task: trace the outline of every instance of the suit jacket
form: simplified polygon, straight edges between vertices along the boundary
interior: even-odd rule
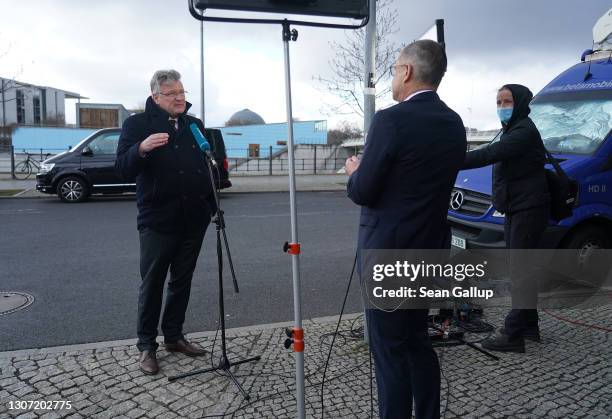
[[[450,230],[446,219],[450,196],[457,174],[464,160],[467,145],[465,129],[461,118],[442,101],[435,92],[425,92],[380,112],[375,115],[367,137],[359,169],[350,176],[347,187],[349,198],[362,207],[360,221],[358,249],[437,249],[450,247]]]
[[[116,168],[125,178],[136,178],[136,192],[138,211],[137,224],[139,230],[146,227],[165,233],[197,232],[206,227],[217,210],[207,163],[189,127],[190,123],[196,123],[200,130],[204,132],[202,121],[187,114],[190,104],[178,118],[179,130],[175,131],[173,124],[169,122],[169,114],[161,108],[149,97],[146,103],[145,112],[130,116],[124,123],[118,145],[117,152]],[[152,134],[161,132],[169,133],[169,141],[167,145],[154,149],[144,158],[139,155],[138,150],[140,143]]]

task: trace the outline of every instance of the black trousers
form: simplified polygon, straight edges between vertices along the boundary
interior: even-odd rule
[[[416,419],[438,419],[440,415],[440,369],[437,355],[432,347],[428,332],[428,309],[400,310],[390,312],[368,309],[366,311],[370,344],[375,365],[378,393],[378,399],[380,418],[387,419],[399,419],[412,418],[413,400]]]
[[[140,351],[157,349],[158,345],[156,341],[164,288],[168,271],[170,272],[161,326],[164,337],[165,343],[174,343],[183,337],[182,328],[189,299],[192,279],[207,225],[201,231],[184,233],[161,233],[149,228],[145,228],[139,231],[140,245],[140,269],[142,281],[140,286],[138,306],[138,320],[137,329],[138,341],[137,346]]]
[[[513,214],[506,214],[504,228],[506,245],[508,249],[535,249],[539,247],[539,243],[543,233],[547,226],[550,215],[550,210],[548,205],[546,205],[517,212]],[[511,338],[516,338],[521,336],[527,330],[537,328],[539,319],[537,309],[531,309],[517,308],[511,310],[505,319],[504,325],[505,331]],[[513,288],[521,288],[518,292],[523,294],[521,300],[525,301],[531,299],[525,293],[533,294],[531,300],[537,303],[537,281],[535,277],[531,283],[526,283],[523,277],[522,284],[513,283]]]

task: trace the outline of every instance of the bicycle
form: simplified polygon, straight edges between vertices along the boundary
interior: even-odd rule
[[[30,154],[24,150],[25,155],[26,153],[26,158],[15,166],[14,174],[16,179],[23,180],[28,179],[31,175],[34,170],[39,171],[40,169],[40,162],[33,158],[34,154]],[[47,158],[52,153],[46,153],[45,158]]]

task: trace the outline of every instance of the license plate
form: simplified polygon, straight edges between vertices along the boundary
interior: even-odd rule
[[[451,242],[452,246],[454,246],[462,249],[466,249],[466,240],[460,237],[453,235],[452,234],[452,238]]]

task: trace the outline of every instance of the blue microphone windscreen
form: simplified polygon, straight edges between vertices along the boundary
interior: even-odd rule
[[[199,146],[202,151],[210,151],[211,149],[210,145],[198,127],[196,123],[191,123],[190,126],[191,131]]]

